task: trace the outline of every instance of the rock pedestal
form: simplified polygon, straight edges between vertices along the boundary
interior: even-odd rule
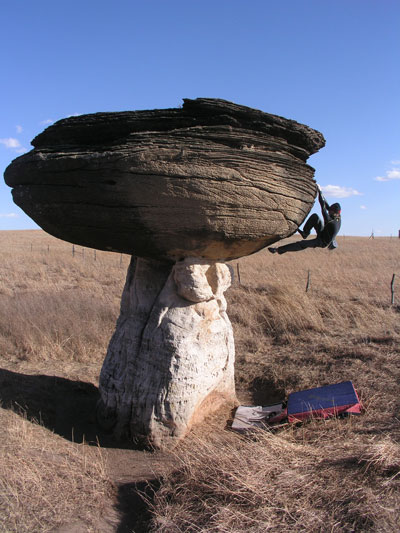
[[[226,302],[223,293],[231,285],[231,272],[227,265],[188,258],[173,265],[132,257],[122,298],[121,313],[104,362],[100,378],[101,399],[98,406],[98,416],[100,423],[120,437],[128,436],[158,447],[170,445],[185,434],[190,426],[223,404],[235,402],[234,373],[234,342],[231,324],[226,313]]]

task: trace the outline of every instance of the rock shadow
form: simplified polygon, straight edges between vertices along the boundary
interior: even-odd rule
[[[120,515],[120,522],[115,533],[146,533],[150,531],[151,521],[152,515],[150,509],[150,505],[153,500],[155,492],[160,488],[160,482],[156,480],[151,480],[134,483],[129,483],[123,484],[118,487],[117,503],[116,508]]]
[[[96,418],[96,405],[99,398],[98,388],[91,383],[80,381],[75,381],[55,376],[41,375],[30,375],[18,373],[0,368],[0,406],[6,409],[11,409],[30,420],[38,422],[50,430],[68,440],[78,443],[85,442],[89,444],[112,448],[131,449],[135,447],[132,441],[117,441],[112,435],[105,432],[98,424]]]
[[[282,402],[286,400],[286,392],[284,388],[278,385],[272,380],[262,376],[254,378],[249,386],[250,395],[254,405],[271,405]]]

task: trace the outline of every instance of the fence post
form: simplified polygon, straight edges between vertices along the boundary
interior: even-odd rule
[[[395,274],[393,274],[391,282],[391,305],[394,305],[394,286]]]
[[[311,283],[311,281],[310,270],[308,270],[307,276],[306,291],[307,293],[310,287]]]
[[[94,261],[96,261],[96,249],[94,249]]]
[[[238,262],[237,265],[237,272],[239,285],[241,285],[240,269],[239,264]]]
[[[75,246],[73,243],[72,248],[72,255],[74,258],[75,252]]]

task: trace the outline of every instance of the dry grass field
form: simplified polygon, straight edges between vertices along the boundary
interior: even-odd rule
[[[227,293],[229,315],[235,331],[237,392],[242,404],[263,405],[286,397],[290,392],[351,379],[361,396],[365,412],[359,417],[311,422],[243,438],[226,429],[226,414],[194,430],[176,451],[146,497],[150,513],[146,514],[135,491],[134,481],[153,478],[147,474],[153,459],[148,453],[142,458],[149,468],[130,462],[129,450],[100,439],[98,446],[86,444],[95,433],[92,410],[99,372],[117,317],[129,257],[74,247],[38,231],[0,232],[0,422],[2,429],[0,475],[0,532],[152,531],[157,532],[332,532],[371,531],[400,531],[400,239],[340,237],[338,251],[315,250],[275,257],[264,251],[231,264],[241,275]],[[112,457],[118,457],[120,467],[125,464],[125,487],[117,486]],[[395,272],[395,305],[391,305],[390,283]],[[116,514],[112,520],[106,520],[114,507]],[[311,286],[305,292],[308,274]]]

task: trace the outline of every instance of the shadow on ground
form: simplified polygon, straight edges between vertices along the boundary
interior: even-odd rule
[[[144,482],[123,484],[118,487],[118,502],[116,507],[120,515],[120,523],[115,533],[146,533],[150,531],[151,515],[149,508],[149,504],[153,499],[155,493],[158,489],[160,485],[158,481],[154,480]]]
[[[78,443],[85,442],[111,448],[133,448],[132,441],[126,442],[116,441],[111,434],[105,433],[98,425],[96,421],[96,406],[99,395],[98,389],[93,384],[81,381],[74,381],[58,377],[45,375],[28,375],[0,369],[0,405],[6,409],[11,409],[31,420],[35,420],[52,431],[68,440]]]
[[[90,444],[107,448],[106,454],[109,474],[117,489],[117,498],[113,505],[118,514],[117,522],[113,523],[116,533],[144,533],[149,531],[151,516],[148,504],[159,487],[159,483],[154,479],[168,463],[172,464],[171,456],[160,451],[155,453],[134,447],[132,441],[118,441],[110,434],[105,433],[98,425],[96,419],[96,406],[99,396],[98,388],[91,383],[44,375],[33,375],[18,373],[0,368],[0,406],[5,409],[11,409],[28,420],[38,422],[51,431],[72,442]]]
[[[264,406],[271,405],[285,401],[287,395],[285,389],[276,384],[273,380],[268,377],[262,376],[254,378],[250,383],[241,383],[240,381],[236,383],[236,391],[239,402],[243,405],[247,405]]]
[[[286,397],[285,389],[276,385],[273,380],[263,377],[256,377],[250,384],[249,389],[254,405],[270,405],[284,401],[285,401]]]

